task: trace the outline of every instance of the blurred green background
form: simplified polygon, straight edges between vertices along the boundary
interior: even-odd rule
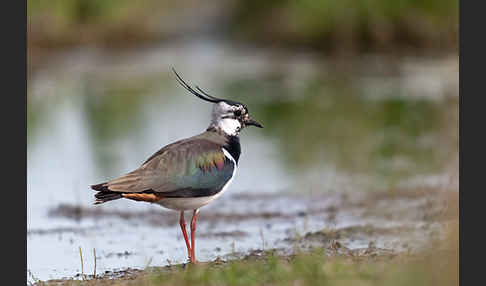
[[[276,164],[285,166],[286,174],[297,174],[291,179],[297,184],[314,182],[319,189],[320,170],[333,170],[347,181],[359,178],[362,188],[392,188],[414,181],[437,181],[439,175],[456,176],[458,149],[458,1],[421,1],[410,0],[296,1],[214,1],[202,3],[194,0],[160,1],[28,0],[28,35],[29,87],[28,123],[29,144],[35,142],[42,121],[53,108],[68,95],[76,94],[81,97],[91,143],[95,152],[94,159],[108,173],[113,170],[118,151],[104,147],[120,137],[150,136],[139,129],[145,124],[141,116],[154,99],[174,97],[174,82],[169,73],[169,64],[178,67],[185,73],[196,68],[200,73],[192,73],[188,81],[195,81],[220,95],[247,102],[253,115],[265,123],[266,128],[260,132],[267,142],[274,142]],[[108,60],[75,69],[74,73],[67,70],[84,61],[75,57],[84,50],[95,51],[99,58]],[[33,84],[49,80],[53,96],[31,96],[40,89]],[[146,61],[136,59],[155,52],[153,66],[147,67]],[[184,128],[171,121],[171,127],[161,123],[160,128]],[[173,50],[182,51],[199,62],[186,62],[184,53]],[[107,70],[131,71],[107,76]],[[72,78],[61,80],[56,74],[72,74]]]
[[[291,48],[311,48],[340,51],[347,49],[357,52],[370,51],[386,51],[391,52],[412,50],[417,51],[429,50],[434,52],[457,50],[458,28],[458,1],[448,0],[399,0],[395,1],[379,0],[303,0],[281,1],[277,0],[263,1],[247,0],[213,1],[203,4],[193,0],[171,1],[163,1],[149,0],[137,2],[125,0],[108,0],[104,1],[88,0],[50,1],[28,0],[28,15],[35,31],[31,36],[31,45],[47,47],[94,42],[119,45],[136,44],[147,41],[157,41],[172,36],[180,36],[180,29],[195,18],[174,17],[174,14],[184,16],[184,10],[196,10],[195,15],[208,7],[218,6],[213,17],[225,27],[220,27],[225,36],[242,41]]]

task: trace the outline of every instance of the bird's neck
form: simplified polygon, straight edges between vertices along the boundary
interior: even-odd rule
[[[227,134],[227,142],[225,146],[223,146],[231,155],[236,162],[237,164],[241,153],[241,147],[240,143],[239,136],[228,136]]]
[[[222,147],[227,150],[236,162],[237,164],[241,153],[241,147],[239,137],[239,132],[235,135],[230,135],[226,133],[220,128],[217,127],[219,126],[210,125],[207,129],[206,131],[211,132],[217,133],[217,135],[222,137],[224,138],[221,138],[224,143],[222,143]]]

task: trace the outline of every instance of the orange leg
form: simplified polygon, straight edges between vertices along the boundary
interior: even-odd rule
[[[182,232],[185,240],[188,254],[190,260],[192,261],[193,260],[191,254],[192,252],[191,247],[189,243],[189,239],[186,230],[186,225],[184,217],[184,211],[181,211],[180,216],[180,221],[179,221]]]
[[[194,210],[191,222],[191,253],[190,257],[191,263],[197,263],[196,259],[195,258],[195,240],[196,224],[197,216],[199,209],[195,209],[197,210]]]

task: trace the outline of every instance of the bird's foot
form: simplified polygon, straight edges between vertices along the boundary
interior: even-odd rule
[[[200,265],[205,265],[211,263],[209,262],[205,262],[199,261],[195,259],[190,259],[189,263],[187,264]]]
[[[210,265],[211,263],[210,261],[206,262],[202,261],[194,260],[190,262],[186,265],[188,266],[199,267]]]

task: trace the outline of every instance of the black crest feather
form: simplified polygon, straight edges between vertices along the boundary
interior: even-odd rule
[[[184,81],[180,75],[176,72],[175,68],[172,67],[172,70],[176,76],[176,78],[180,85],[193,94],[202,99],[206,101],[214,103],[225,102],[230,105],[244,105],[240,103],[235,101],[218,98],[211,95],[204,91],[198,86],[196,84],[195,88],[199,91],[194,90],[191,86]]]

